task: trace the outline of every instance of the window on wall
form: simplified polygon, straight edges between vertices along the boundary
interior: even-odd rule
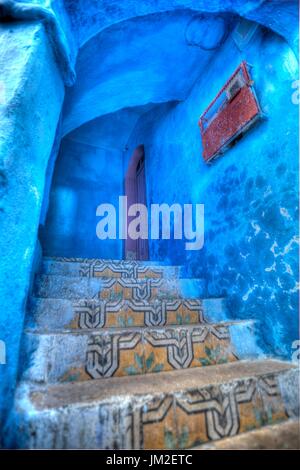
[[[257,23],[247,20],[243,18],[240,18],[233,32],[233,38],[235,42],[235,43],[240,50],[244,50],[254,36],[259,26]]]
[[[203,157],[206,162],[211,162],[213,159],[222,154],[252,126],[260,119],[262,115],[250,75],[249,68],[245,61],[243,62],[232,75],[205,111],[200,118],[199,123],[202,139],[203,147]]]

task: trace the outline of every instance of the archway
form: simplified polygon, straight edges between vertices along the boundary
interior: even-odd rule
[[[133,204],[138,203],[146,205],[146,185],[145,162],[145,157],[144,146],[140,144],[134,151],[129,162],[128,170],[125,176],[125,194],[127,197],[128,208]],[[128,237],[125,241],[124,248],[125,246],[125,259],[148,260],[149,254],[148,240],[141,239],[135,240]],[[132,219],[132,217],[128,217],[127,222],[127,227]]]

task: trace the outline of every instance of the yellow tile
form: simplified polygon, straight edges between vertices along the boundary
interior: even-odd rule
[[[279,422],[288,418],[283,400],[278,384],[276,376],[271,375],[271,376],[264,377],[259,379],[259,387],[264,410],[265,422],[267,424],[273,424]]]
[[[110,277],[117,278],[121,277],[121,273],[114,272],[110,269],[108,268],[106,268],[102,271],[98,270],[100,269],[95,268],[94,273],[94,277]]]
[[[238,409],[239,423],[239,433],[246,432],[252,429],[260,428],[263,424],[264,417],[263,406],[262,400],[258,389],[257,380],[255,379],[248,379],[241,381],[237,382],[235,386],[235,392],[236,401]]]
[[[127,319],[127,315],[126,312],[109,312],[107,313],[106,314],[106,318],[105,327],[122,327],[126,326]]]
[[[136,343],[133,347],[129,349],[128,346],[121,341],[118,342],[119,348],[118,356],[119,360],[118,365],[118,369],[115,371],[114,376],[123,376],[143,374],[144,372],[144,352],[142,338],[141,334],[138,333],[134,335],[135,340],[133,341]],[[128,335],[122,335],[122,339],[131,337],[129,333]]]
[[[134,326],[138,327],[139,326],[143,327],[145,325],[144,312],[136,311],[138,312],[136,312],[129,308],[128,312],[127,313],[127,326]]]
[[[154,399],[144,407],[144,410],[142,418],[143,432],[143,449],[168,449],[177,448],[176,430],[173,400],[172,396],[165,396]]]
[[[155,331],[153,330],[149,332],[145,332],[143,336],[144,340],[144,349],[145,369],[145,373],[159,372],[172,370],[175,368],[168,362],[168,346],[162,343],[171,342],[166,336],[165,332]]]
[[[182,305],[180,302],[180,304],[176,310],[167,310],[167,314],[166,312],[167,318],[167,324],[170,325],[180,325],[184,323],[184,318],[182,312]]]
[[[177,435],[178,448],[182,449],[192,447],[207,442],[208,438],[207,439],[206,426],[205,413],[198,412],[189,414],[182,408],[183,402],[181,402],[181,406],[177,402],[176,407],[176,413]]]

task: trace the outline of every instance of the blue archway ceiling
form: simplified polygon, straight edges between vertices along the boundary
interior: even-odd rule
[[[63,134],[65,135],[89,121],[124,108],[147,105],[151,103],[159,103],[184,100],[195,81],[210,59],[214,51],[205,51],[200,48],[189,46],[186,42],[186,28],[193,17],[201,12],[211,13],[229,12],[241,15],[264,24],[294,42],[292,31],[297,29],[297,17],[294,0],[265,2],[264,0],[240,1],[217,0],[203,1],[132,1],[66,0],[65,4],[79,48],[77,59],[77,81],[74,87],[67,92],[64,110]],[[220,36],[218,29],[211,32],[211,41]],[[284,15],[281,13],[284,3]]]
[[[135,108],[123,109],[118,112],[99,117],[86,123],[66,136],[65,138],[84,145],[92,145],[100,148],[104,148],[112,150],[116,150],[122,152],[125,148],[131,134],[142,114],[146,113],[154,106],[150,104],[149,106],[142,106]]]
[[[182,11],[181,12],[161,14],[132,19],[114,26],[95,36],[82,47],[79,53],[76,67],[77,81],[74,87],[68,91],[64,109],[64,134],[68,133],[86,122],[109,113],[115,112],[124,108],[146,105],[150,103],[159,103],[184,100],[195,81],[212,56],[215,51],[206,51],[198,47],[190,47],[185,41],[185,30],[192,17],[192,12]]]
[[[63,0],[65,7],[70,19],[77,42],[79,48],[92,37],[107,28],[117,23],[141,16],[157,13],[170,12],[178,10],[188,9],[194,12],[214,13],[223,12],[233,13],[258,22],[283,36],[288,40],[297,29],[298,21],[297,17],[298,11],[298,0],[177,0]],[[52,0],[53,3],[57,3],[57,0]]]

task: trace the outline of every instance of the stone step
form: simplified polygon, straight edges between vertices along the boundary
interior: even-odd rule
[[[37,276],[34,291],[35,297],[50,298],[73,299],[103,299],[114,301],[124,299],[130,299],[136,301],[148,301],[156,299],[167,299],[171,300],[178,297],[191,298],[198,298],[202,296],[203,292],[203,284],[202,280],[196,279],[141,279],[115,278],[94,278],[72,277],[56,275],[47,275],[43,274]]]
[[[261,428],[216,441],[193,448],[193,450],[289,450],[300,450],[300,423],[298,419],[290,419],[277,424],[269,425]]]
[[[296,394],[299,371],[286,362],[268,360],[259,361],[243,361],[207,367],[144,375],[42,387],[23,383],[19,387],[16,397],[16,414],[12,431],[14,435],[14,446],[19,448],[88,449],[156,449],[189,448],[208,442],[236,435],[295,417],[298,413],[299,398]]]
[[[23,379],[29,381],[43,383],[87,381],[86,380],[132,375],[155,373],[176,369],[195,368],[245,359],[261,357],[262,353],[256,343],[255,324],[252,320],[218,324],[206,324],[195,326],[178,326],[159,328],[140,328],[89,330],[67,330],[50,333],[27,331],[24,337],[24,346],[22,355],[27,361],[23,366]]]
[[[154,263],[148,262],[117,260],[87,259],[79,259],[75,258],[70,259],[60,258],[44,258],[41,267],[41,273],[51,275],[61,275],[75,277],[96,277],[133,278],[137,279],[150,278],[174,278],[180,276],[181,266],[170,266],[158,265]]]
[[[188,299],[160,300],[149,302],[129,300],[119,300],[115,301],[103,300],[91,300],[85,299],[76,301],[67,299],[39,298],[32,297],[28,305],[27,326],[33,329],[41,329],[48,331],[55,329],[91,329],[107,327],[159,326],[174,325],[196,324],[206,322],[219,322],[227,319],[226,301],[222,298],[218,299]]]

